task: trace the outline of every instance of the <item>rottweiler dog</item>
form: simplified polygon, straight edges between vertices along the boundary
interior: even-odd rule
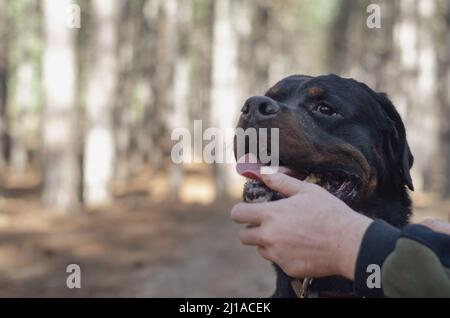
[[[400,116],[392,103],[385,94],[376,92],[363,83],[332,74],[318,77],[295,75],[284,78],[266,92],[264,96],[255,96],[248,99],[243,106],[237,128],[279,128],[279,164],[281,168],[300,179],[317,184],[342,200],[353,209],[372,218],[380,218],[397,227],[401,227],[408,223],[411,212],[411,203],[407,188],[414,190],[410,172],[413,162],[413,157],[407,142],[405,129]],[[309,280],[308,293],[312,295],[329,297],[352,296],[353,287],[352,282],[341,277],[334,276]],[[244,202],[257,202],[280,199],[281,195],[273,192],[258,180],[257,174],[247,173],[246,168],[239,168],[239,163],[243,158],[238,158],[237,172],[249,178],[244,187]],[[292,282],[295,281],[275,265],[277,276],[276,290],[273,297],[297,297]],[[245,151],[248,155],[249,148],[246,144]]]

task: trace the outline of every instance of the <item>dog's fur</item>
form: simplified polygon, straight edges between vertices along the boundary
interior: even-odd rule
[[[385,94],[376,92],[361,82],[332,75],[314,77],[299,75],[294,75],[283,79],[266,92],[264,99],[271,103],[275,103],[279,111],[269,116],[260,116],[252,112],[241,115],[238,126],[245,129],[250,127],[261,128],[279,128],[280,144],[280,159],[282,164],[294,170],[303,169],[318,171],[343,171],[359,177],[360,185],[356,198],[347,203],[354,209],[372,218],[380,218],[397,227],[402,227],[407,223],[411,213],[411,202],[406,188],[414,189],[409,171],[414,161],[406,139],[405,129],[401,119],[394,106]],[[350,293],[353,288],[351,282],[341,277],[316,278],[311,288],[317,291],[329,291],[338,293]],[[295,297],[291,284],[292,279],[276,266],[277,282],[275,297]],[[319,111],[317,107],[322,104],[334,110],[336,114],[325,114]]]

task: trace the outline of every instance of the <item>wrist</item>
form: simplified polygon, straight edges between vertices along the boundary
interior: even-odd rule
[[[343,223],[341,221],[341,228],[339,232],[337,240],[338,248],[336,249],[337,255],[335,255],[337,262],[337,274],[352,280],[354,280],[355,270],[358,255],[364,234],[369,226],[373,221],[373,220],[363,215],[353,211],[349,212],[348,211]]]

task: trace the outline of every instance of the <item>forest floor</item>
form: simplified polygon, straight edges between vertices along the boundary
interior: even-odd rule
[[[79,213],[65,214],[42,207],[39,202],[38,189],[33,188],[33,182],[24,188],[23,181],[12,185],[5,198],[0,198],[0,297],[186,297],[268,297],[273,290],[275,277],[271,265],[259,257],[255,249],[242,246],[238,239],[239,227],[229,220],[229,211],[234,202],[223,202],[218,204],[196,203],[172,203],[166,200],[159,202],[150,199],[148,191],[129,185],[126,192],[119,194],[113,204]],[[81,289],[69,289],[66,285],[66,267],[70,264],[78,264],[81,269]],[[154,192],[161,190],[153,186]]]
[[[259,257],[255,249],[242,246],[238,240],[239,227],[229,221],[229,211],[233,202],[211,204],[158,202],[150,200],[146,191],[121,194],[114,203],[104,207],[67,215],[45,209],[40,205],[37,194],[33,191],[17,193],[11,190],[7,197],[0,200],[0,297],[202,297],[267,297],[273,290],[275,277],[270,264]],[[450,201],[440,201],[434,195],[414,194],[416,221],[430,216],[448,220],[450,212]],[[81,268],[81,289],[66,288],[66,268],[67,264],[78,264]]]

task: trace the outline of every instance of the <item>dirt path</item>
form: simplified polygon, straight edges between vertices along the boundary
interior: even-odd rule
[[[255,250],[241,246],[237,238],[238,227],[232,224],[228,219],[229,203],[219,206],[153,205],[144,197],[124,198],[114,205],[103,209],[69,217],[43,211],[34,198],[26,200],[4,200],[0,202],[0,287],[0,296],[51,297],[115,296],[124,297],[254,297],[271,295],[274,284],[274,275],[270,265],[259,258]],[[82,273],[82,288],[77,290],[66,288],[66,266],[71,263],[80,264]]]
[[[228,217],[229,208],[226,208],[222,211],[212,211],[207,218],[200,218],[195,221],[196,227],[189,227],[185,234],[185,239],[180,240],[176,245],[173,251],[173,259],[169,262],[144,269],[136,275],[137,280],[130,293],[137,296],[202,297],[206,296],[219,297],[268,297],[273,290],[275,276],[270,265],[259,257],[255,249],[242,246],[239,242],[237,234],[240,228],[231,224]]]

